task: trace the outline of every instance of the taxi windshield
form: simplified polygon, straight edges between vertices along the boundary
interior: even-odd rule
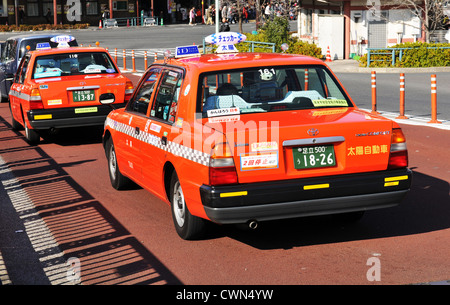
[[[261,112],[267,112],[337,107],[352,107],[351,102],[335,79],[323,66],[275,66],[248,69],[224,71],[219,71],[201,74],[199,82],[199,94],[198,98],[201,102],[201,111],[204,117]]]
[[[70,53],[56,54],[41,56],[37,56],[35,63],[33,74],[33,79],[51,77],[76,75],[89,74],[101,74],[118,73],[110,58],[106,53],[100,52],[82,52],[78,53],[74,52],[70,52]]]

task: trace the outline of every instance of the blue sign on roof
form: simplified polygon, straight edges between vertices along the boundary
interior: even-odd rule
[[[197,45],[194,45],[190,46],[177,47],[175,57],[177,58],[186,56],[199,55],[200,53]]]
[[[37,43],[36,46],[36,50],[49,49],[52,47],[50,46],[49,42],[43,42],[41,43]]]

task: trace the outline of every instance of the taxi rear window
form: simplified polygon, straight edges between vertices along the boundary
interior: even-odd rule
[[[203,117],[217,116],[221,115],[294,110],[339,107],[352,107],[351,102],[335,79],[327,70],[320,66],[285,66],[275,67],[268,66],[248,69],[225,71],[216,71],[212,73],[205,73],[200,76],[198,103],[199,107],[198,112],[202,112]]]
[[[118,73],[110,57],[106,53],[100,52],[79,52],[81,53],[70,52],[72,53],[56,54],[41,56],[36,57],[33,73],[33,78],[35,79],[39,78],[63,76],[90,74],[101,74]]]
[[[49,47],[54,48],[58,47],[58,43],[50,41],[52,37],[44,37],[46,38],[41,38],[29,39],[23,40],[20,45],[19,56],[19,58],[21,58],[26,54],[27,50],[27,46],[29,46],[29,50],[31,51],[36,50],[36,46],[39,44],[43,43],[47,43]],[[69,46],[77,46],[78,44],[76,40],[75,40],[68,42]]]

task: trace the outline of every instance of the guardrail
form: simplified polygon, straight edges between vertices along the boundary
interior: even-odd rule
[[[395,67],[396,60],[401,61],[404,53],[407,50],[416,49],[414,48],[368,48],[367,51],[367,67],[370,67],[370,63],[372,62],[379,61],[385,61],[385,59],[378,59],[372,57],[375,55],[380,55],[391,56],[391,65]],[[450,47],[427,47],[427,49],[450,49]]]
[[[160,17],[126,17],[124,18],[115,18],[102,20],[103,27],[107,28],[116,27],[142,26],[155,26],[164,25],[160,23],[162,22]]]

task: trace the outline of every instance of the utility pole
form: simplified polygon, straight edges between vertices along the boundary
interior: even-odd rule
[[[18,28],[19,24],[18,24],[19,22],[18,17],[19,19],[18,13],[19,15],[18,10],[18,0],[15,0],[15,23]]]
[[[219,31],[219,26],[220,18],[219,20],[220,8],[220,2],[219,0],[215,0],[215,32],[218,33]]]
[[[53,0],[53,16],[54,14],[53,18],[54,24],[56,27],[57,23],[57,7],[56,0]]]

